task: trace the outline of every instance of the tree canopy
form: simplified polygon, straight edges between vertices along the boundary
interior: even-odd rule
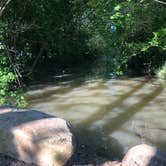
[[[166,52],[166,5],[164,1],[156,0],[111,0],[24,0],[2,0],[0,3],[0,72],[1,79],[0,84],[0,102],[3,103],[7,101],[6,97],[17,96],[17,94],[8,92],[15,92],[15,87],[20,87],[26,78],[30,78],[36,72],[43,68],[43,64],[47,68],[51,67],[54,68],[80,65],[102,59],[107,59],[106,65],[116,74],[119,75],[126,73],[134,72],[147,74],[148,73],[154,73],[155,70],[164,64],[166,57],[165,50]]]

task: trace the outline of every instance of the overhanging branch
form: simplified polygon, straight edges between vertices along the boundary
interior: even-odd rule
[[[166,2],[158,0],[154,0],[154,1],[159,3],[162,4],[166,5]]]
[[[12,1],[10,0],[6,0],[8,1],[4,2],[4,5],[0,6],[0,16],[1,18],[3,11],[6,9],[7,5]]]

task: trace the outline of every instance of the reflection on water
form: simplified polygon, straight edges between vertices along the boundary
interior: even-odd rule
[[[140,78],[116,79],[115,78],[110,80],[92,79],[87,80],[80,76],[71,75],[63,74],[65,75],[54,76],[54,80],[52,82],[33,86],[25,93],[29,102],[29,108],[33,108],[64,118],[72,124],[75,134],[82,142],[88,146],[92,146],[95,151],[99,154],[110,157],[121,156],[129,148],[137,144],[143,143],[147,143],[155,145],[166,151],[166,125],[165,121],[166,117],[166,90],[162,87],[158,81],[154,79],[150,80],[142,77]]]

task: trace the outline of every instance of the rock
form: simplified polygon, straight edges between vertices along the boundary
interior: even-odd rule
[[[7,108],[0,108],[0,153],[10,156],[16,159],[21,160],[27,163],[31,163],[36,164],[42,166],[61,166],[65,164],[71,157],[73,153],[74,148],[73,143],[73,137],[68,125],[65,120],[37,111],[33,110],[26,110]]]
[[[130,149],[125,156],[122,161],[122,166],[166,166],[166,154],[163,152],[162,152],[156,148],[155,147],[144,144],[140,145],[138,145]]]

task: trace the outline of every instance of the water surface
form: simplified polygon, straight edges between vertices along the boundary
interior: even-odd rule
[[[71,123],[73,130],[79,142],[92,148],[98,155],[115,158],[121,157],[130,147],[142,143],[146,143],[157,146],[166,152],[166,91],[157,79],[148,79],[144,77],[120,79],[94,79],[81,76],[83,75],[65,74],[54,76],[51,80],[41,84],[30,86],[26,94],[29,104],[28,108],[40,110],[42,111],[65,119]]]

